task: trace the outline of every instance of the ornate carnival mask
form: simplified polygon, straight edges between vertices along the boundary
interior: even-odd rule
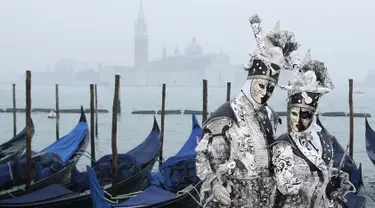
[[[267,102],[272,95],[276,84],[275,82],[269,80],[257,78],[258,79],[252,79],[250,87],[250,94],[253,100],[257,103],[263,105]]]
[[[290,107],[288,111],[289,123],[289,124],[293,131],[298,132],[302,132],[308,129],[311,125],[313,121],[314,115],[315,112],[310,109],[304,108],[305,107],[300,107],[294,106],[296,107]]]
[[[262,105],[266,103],[271,96],[278,81],[280,73],[280,67],[277,65],[272,63],[270,64],[265,64],[263,60],[254,59],[252,65],[248,70],[248,75],[247,80],[251,80],[250,89],[250,95],[255,102]]]
[[[288,104],[288,116],[289,124],[292,130],[296,132],[302,132],[308,129],[311,125],[313,121],[314,117],[318,104],[319,99],[321,94],[309,92],[302,92],[300,93],[296,93],[290,96]]]

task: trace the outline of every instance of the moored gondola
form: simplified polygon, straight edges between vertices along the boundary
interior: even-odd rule
[[[24,181],[25,183],[24,173],[26,165],[26,161],[25,154],[7,163],[0,166],[1,171],[0,184],[1,189],[0,194],[0,199],[5,199],[12,198],[34,191],[38,190],[52,184],[56,184],[63,183],[66,176],[70,174],[71,171],[82,155],[80,151],[85,150],[88,144],[88,127],[83,107],[81,105],[81,115],[78,123],[72,131],[38,153],[32,153],[32,164],[33,168],[31,185],[26,192]]]
[[[106,201],[103,190],[100,186],[92,168],[88,167],[90,186],[94,207],[108,208],[113,207],[124,207],[128,208],[132,207],[143,208],[155,207],[172,208],[189,208],[200,207],[199,202],[199,191],[201,183],[199,179],[196,175],[195,158],[195,148],[200,138],[201,138],[202,130],[193,114],[193,128],[189,138],[177,154],[171,157],[167,160],[159,167],[159,171],[152,176],[149,182],[150,186],[140,193],[126,201],[118,204],[110,204]]]
[[[362,167],[360,163],[358,167],[357,166],[354,160],[350,155],[346,154],[346,157],[344,161],[343,171],[347,172],[350,176],[350,180],[356,187],[358,191],[363,185],[362,174]],[[338,141],[335,136],[331,135],[328,131],[322,124],[318,116],[317,117],[317,124],[322,128],[322,132],[321,133],[330,135],[332,143],[334,155],[333,167],[339,167],[346,150],[342,147]]]
[[[81,173],[75,169],[72,170],[72,181],[64,186],[57,184],[53,184],[34,192],[15,198],[0,201],[0,207],[10,207],[14,208],[18,207],[29,208],[35,207],[44,208],[48,207],[53,208],[78,207],[76,208],[92,207],[92,202],[89,188],[87,171]],[[118,154],[118,182],[116,188],[117,193],[121,194],[135,192],[142,190],[147,186],[147,181],[151,170],[160,154],[160,130],[155,117],[151,131],[145,140],[136,147],[125,154]],[[111,183],[112,181],[112,155],[105,155],[96,162],[95,169],[96,174],[99,174],[101,178],[100,183],[105,189],[107,193],[111,193],[112,189]]]
[[[375,165],[375,132],[371,127],[366,117],[365,119],[365,135],[366,151],[369,158],[374,165]]]
[[[21,155],[24,151],[26,147],[26,127],[14,137],[6,142],[0,145],[0,164],[3,164],[8,162]],[[33,137],[35,130],[34,125],[32,119],[31,120],[31,137]]]

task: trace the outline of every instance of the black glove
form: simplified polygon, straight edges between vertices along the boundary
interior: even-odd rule
[[[339,187],[340,189],[341,183],[341,178],[338,176],[334,176],[336,177],[332,177],[330,181],[327,185],[326,190],[326,194],[331,200],[331,193],[332,193],[338,189]]]

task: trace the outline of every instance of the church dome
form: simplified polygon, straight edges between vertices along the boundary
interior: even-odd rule
[[[185,53],[188,55],[194,56],[197,55],[201,55],[202,53],[202,47],[198,44],[197,43],[196,39],[194,36],[190,44],[186,49]]]

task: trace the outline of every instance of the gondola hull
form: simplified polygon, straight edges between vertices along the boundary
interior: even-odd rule
[[[365,118],[365,137],[366,151],[369,158],[371,162],[375,165],[375,131],[373,130],[368,122],[367,118]]]
[[[11,189],[11,195],[6,193],[9,193],[9,190],[1,191],[0,192],[0,200],[6,199],[23,195],[29,192],[32,192],[43,188],[51,184],[59,184],[63,183],[67,176],[71,173],[72,169],[76,164],[80,158],[81,156],[82,155],[77,155],[72,159],[72,163],[56,173],[48,177],[34,183],[32,183],[28,191],[24,190],[24,185],[20,186],[17,186]],[[89,140],[88,133],[85,138],[82,142],[79,149],[81,150],[85,150],[88,145]]]
[[[196,156],[195,149],[201,137],[202,131],[196,118],[193,114],[192,116],[192,130],[188,139],[178,152],[173,156],[167,159],[150,178],[149,185],[146,189],[125,201],[117,204],[109,203],[105,198],[105,194],[94,171],[91,167],[87,167],[91,193],[95,207],[108,208],[114,207],[133,208],[143,208],[156,207],[163,208],[167,207],[176,208],[191,208],[200,207],[200,201],[199,194],[201,183],[199,179],[196,175]]]
[[[137,206],[137,208],[198,208],[202,207],[198,203],[200,200],[199,193],[196,191],[200,191],[201,181],[194,186],[194,189],[189,190],[189,192],[183,194],[168,201],[162,202],[164,203],[150,205],[142,206]],[[125,208],[133,208],[128,206]]]
[[[73,180],[63,185],[63,186],[56,184],[49,185],[45,188],[40,190],[23,196],[19,198],[6,201],[0,201],[0,207],[37,208],[35,207],[48,208],[56,208],[75,207],[80,208],[93,206],[92,201],[91,194],[89,190],[82,192],[79,181]],[[120,154],[123,155],[128,155],[128,157],[119,157],[122,158],[137,158],[138,160],[134,164],[132,160],[133,165],[137,164],[139,169],[131,175],[117,183],[116,190],[117,195],[137,192],[146,188],[148,184],[148,180],[150,175],[150,171],[159,157],[160,143],[160,130],[156,121],[154,118],[154,124],[150,134],[146,139],[146,140],[126,154]],[[108,193],[112,194],[112,178],[104,181],[102,179],[101,184]],[[100,161],[109,161],[101,159],[108,159],[108,156],[104,156],[96,162],[96,167],[100,173]],[[71,177],[74,178],[75,174],[72,173]],[[122,163],[123,166],[126,163]]]
[[[93,207],[90,191],[85,192],[71,196],[61,197],[57,199],[53,199],[34,203],[20,204],[10,204],[8,205],[0,204],[1,207],[8,208],[67,208],[65,207],[74,208],[80,208]],[[147,180],[149,171],[154,165],[157,159],[157,157],[140,171],[136,174],[125,180],[117,184],[116,189],[117,192],[123,194],[137,192],[142,190],[146,188],[148,184]],[[111,194],[112,189],[110,187],[105,190]],[[67,187],[69,190],[69,185]]]
[[[14,137],[8,141],[0,145],[0,164],[4,164],[14,159],[19,156],[21,156],[26,148],[26,128],[25,128]],[[31,119],[31,138],[32,138],[35,132],[34,124],[33,123]]]
[[[73,168],[81,157],[83,155],[76,152],[83,151],[87,148],[89,141],[89,136],[88,132],[87,127],[84,129],[85,134],[78,136],[80,143],[77,144],[77,148],[74,152],[74,154],[69,156],[69,164],[60,170],[53,174],[35,182],[31,183],[29,188],[26,192],[25,188],[25,184],[19,186],[15,186],[7,190],[0,190],[0,200],[12,198],[19,196],[41,189],[50,185],[51,184],[61,184],[66,183],[66,177],[69,176]],[[81,123],[86,123],[86,127],[87,126],[87,122],[83,107],[81,105],[81,115],[77,127]],[[65,141],[63,140],[57,140],[60,141]],[[81,132],[84,130],[79,130]],[[66,135],[67,136],[70,134]],[[69,138],[71,137],[66,137]]]

